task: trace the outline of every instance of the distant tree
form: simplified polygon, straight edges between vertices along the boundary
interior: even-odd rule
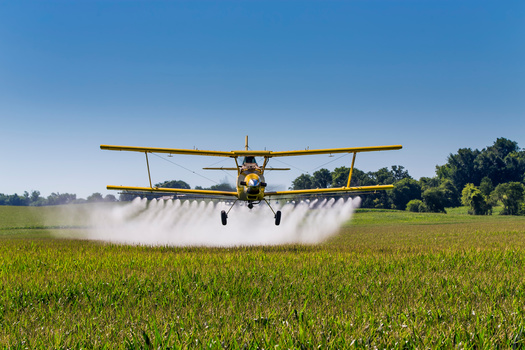
[[[481,186],[482,179],[486,178],[490,180],[492,186],[496,186],[502,183],[513,182],[521,182],[525,181],[524,177],[525,171],[525,151],[519,148],[517,142],[512,141],[504,138],[498,138],[493,145],[485,148],[481,151],[468,148],[459,149],[457,154],[450,154],[445,165],[436,167],[436,173],[440,179],[450,179],[457,189],[463,189],[467,183],[471,183],[477,186]],[[490,187],[486,179],[484,186],[479,188],[486,197]]]
[[[119,201],[123,202],[130,201],[131,201],[137,197],[139,197],[140,196],[136,193],[127,191],[124,191],[119,194]]]
[[[481,182],[479,188],[483,195],[487,197],[493,192],[494,188],[493,184],[490,178],[486,176],[481,180]]]
[[[342,166],[344,167],[335,168],[332,174],[332,182],[331,187],[335,187],[334,188],[347,186],[348,179],[350,168]],[[364,186],[370,184],[370,180],[368,174],[356,168],[354,168],[352,173],[352,177],[351,181],[350,186]]]
[[[385,167],[373,172],[366,173],[366,177],[361,185],[379,185],[394,184],[398,181],[405,179],[411,179],[409,173],[401,166],[393,166],[389,169]],[[380,191],[377,193],[365,195],[361,206],[364,208],[383,208],[387,209],[395,207],[392,200],[391,191]]]
[[[30,197],[30,201],[31,203],[35,203],[39,201],[42,197],[40,197],[40,192],[38,191],[32,191]]]
[[[394,182],[399,181],[403,179],[409,178],[410,179],[412,178],[409,174],[407,170],[406,171],[404,166],[397,165],[393,165],[395,166],[391,166],[391,172],[393,176]]]
[[[525,155],[519,150],[518,143],[504,138],[498,138],[493,145],[482,150],[476,161],[476,165],[480,172],[484,176],[490,178],[493,184],[497,185],[501,183],[512,182],[518,182],[523,180],[523,174],[525,171]]]
[[[313,184],[312,176],[308,174],[301,174],[301,175],[294,180],[293,179],[292,185],[290,188],[291,190],[295,190],[308,189],[312,188]]]
[[[375,172],[369,172],[369,175],[372,180],[375,184],[381,185],[386,184],[391,184],[395,182],[395,180],[394,173],[388,170],[388,168],[384,167]]]
[[[209,189],[211,190],[224,191],[230,191],[228,192],[236,191],[236,188],[232,185],[228,183],[222,183],[211,186]]]
[[[76,198],[76,194],[62,193],[64,194],[56,193],[50,193],[52,194],[46,198],[47,205],[60,205],[72,203]]]
[[[422,195],[423,201],[428,211],[433,212],[439,212],[446,213],[445,209],[446,199],[442,189],[438,188],[428,188]]]
[[[159,195],[155,194],[137,193],[129,191],[124,191],[119,194],[119,201],[131,201],[137,197],[144,198],[151,200],[159,197]],[[189,184],[181,180],[170,180],[154,184],[154,187],[167,188],[172,188],[189,189],[191,188]],[[112,201],[111,196],[108,200],[108,196],[104,197],[104,201]]]
[[[104,202],[116,202],[117,200],[115,196],[111,194],[107,194],[104,198]]]
[[[419,181],[419,183],[423,192],[430,188],[434,187],[438,187],[440,184],[440,180],[436,175],[436,177],[429,178],[431,177],[421,177]]]
[[[479,184],[482,177],[475,162],[476,159],[480,153],[479,149],[473,150],[469,148],[463,148],[458,150],[458,154],[450,154],[445,165],[440,166],[436,166],[436,173],[440,179],[449,179],[452,181],[456,188],[463,188],[468,183]]]
[[[97,192],[87,197],[87,202],[102,202],[104,200],[102,194]]]
[[[524,199],[524,194],[525,190],[523,184],[516,182],[510,182],[508,183],[503,183],[498,185],[493,192],[494,199],[502,201],[504,208],[499,214],[506,215],[518,215],[520,211],[520,206]]]
[[[492,210],[492,207],[490,203],[480,190],[472,183],[467,183],[462,191],[462,195],[461,200],[462,204],[469,207],[469,214],[474,215],[484,215],[491,214]]]
[[[347,185],[350,168],[345,167],[343,166],[344,167],[339,167],[334,169],[332,173],[332,187],[336,188],[343,187]],[[354,167],[354,173],[356,169]],[[354,179],[351,180],[354,181]]]
[[[445,203],[444,202],[445,207],[456,207],[460,206],[461,203],[460,196],[459,192],[450,179],[443,179],[440,184],[438,188],[442,191],[443,195],[444,195]]]
[[[405,178],[395,183],[394,182],[394,187],[390,193],[393,203],[396,209],[405,210],[407,204],[412,200],[417,199],[421,199],[421,188],[419,184],[416,180],[409,178]]]
[[[7,203],[7,205],[14,206],[22,206],[27,205],[23,197],[18,196],[15,192],[15,194],[8,196]]]
[[[315,188],[326,188],[330,186],[332,182],[332,175],[330,171],[326,169],[323,168],[319,170],[315,172],[314,172],[311,178],[312,182],[312,187]]]
[[[165,181],[161,183],[158,183],[154,185],[155,187],[168,188],[191,189],[189,188],[191,188],[189,184],[181,180],[172,180],[168,181]]]
[[[418,199],[413,199],[408,202],[406,206],[406,210],[412,212],[421,212],[426,211],[422,209],[424,205],[422,201]]]

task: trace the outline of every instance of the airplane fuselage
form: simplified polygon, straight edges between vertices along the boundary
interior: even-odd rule
[[[237,178],[237,187],[238,199],[250,202],[257,202],[263,200],[264,196],[264,192],[266,185],[264,177],[264,169],[258,166],[253,157],[246,157],[244,163],[240,168],[238,177]]]

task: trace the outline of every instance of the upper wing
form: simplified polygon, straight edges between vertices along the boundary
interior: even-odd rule
[[[379,146],[363,147],[341,148],[322,149],[302,150],[289,151],[275,152],[270,152],[270,157],[295,156],[310,155],[323,154],[346,153],[373,152],[374,151],[397,150],[402,148],[402,145],[390,145],[388,146]]]
[[[118,190],[140,192],[145,192],[168,193],[175,193],[190,194],[203,195],[213,197],[215,196],[220,197],[237,197],[237,192],[222,191],[210,190],[200,190],[186,189],[170,188],[148,187],[140,187],[118,186],[107,186],[107,190]]]
[[[379,146],[363,147],[339,148],[303,150],[285,151],[261,151],[253,150],[223,151],[202,150],[192,149],[178,149],[166,148],[144,147],[125,146],[105,145],[101,145],[100,148],[104,150],[127,151],[157,153],[180,154],[194,155],[213,156],[227,157],[248,156],[273,157],[294,156],[341,153],[353,153],[379,151],[392,150],[397,150],[402,148],[402,145]]]
[[[101,145],[100,148],[104,150],[125,151],[156,153],[181,154],[193,155],[216,156],[227,157],[231,157],[235,156],[235,152],[221,151],[202,150],[192,149],[176,149],[166,148],[144,147],[125,146],[107,145]]]
[[[313,194],[311,195],[320,194],[330,194],[358,192],[364,192],[373,191],[393,189],[393,185],[376,185],[374,186],[361,186],[351,187],[331,188],[313,189],[295,190],[283,191],[265,192],[265,197],[272,197],[292,195],[298,195]]]

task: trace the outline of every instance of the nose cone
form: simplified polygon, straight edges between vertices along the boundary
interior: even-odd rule
[[[261,182],[259,176],[256,174],[250,174],[246,176],[245,181],[247,186],[252,187],[259,187]]]
[[[250,174],[246,176],[245,181],[246,185],[248,188],[248,193],[254,194],[259,193],[260,187],[261,182],[259,176],[256,174]]]

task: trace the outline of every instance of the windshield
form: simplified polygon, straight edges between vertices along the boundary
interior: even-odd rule
[[[257,164],[256,160],[254,156],[246,156],[243,161],[243,164],[250,163],[252,163]]]

